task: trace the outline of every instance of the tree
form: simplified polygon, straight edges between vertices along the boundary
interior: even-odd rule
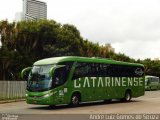
[[[20,79],[19,75],[22,69],[28,66],[30,66],[36,61],[40,59],[51,57],[60,56],[78,56],[95,57],[110,58],[121,61],[141,63],[145,65],[145,70],[146,74],[160,76],[160,61],[154,61],[149,59],[143,60],[137,60],[137,61],[122,53],[115,53],[109,49],[112,47],[107,44],[103,45],[99,45],[98,43],[94,43],[89,40],[83,38],[80,34],[79,30],[73,25],[65,24],[63,25],[53,20],[48,20],[28,21],[24,21],[16,23],[10,23],[6,20],[3,21],[0,21],[0,31],[2,46],[0,49],[0,62],[1,66],[0,73],[0,79]]]

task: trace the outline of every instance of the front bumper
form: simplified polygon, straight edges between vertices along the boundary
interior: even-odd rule
[[[28,104],[32,104],[45,105],[53,105],[54,103],[53,94],[52,94],[49,92],[45,93],[41,93],[37,94],[38,93],[32,93],[28,92],[26,95],[26,101]]]
[[[51,96],[47,97],[26,97],[26,101],[28,104],[32,104],[45,105],[53,105],[54,104],[53,97]]]

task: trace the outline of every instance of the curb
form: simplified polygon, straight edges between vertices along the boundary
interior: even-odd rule
[[[0,104],[8,103],[15,102],[25,101],[25,99],[16,99],[12,100],[4,100],[0,101]]]

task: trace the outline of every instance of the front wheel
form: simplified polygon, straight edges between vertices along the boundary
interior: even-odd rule
[[[132,96],[130,91],[126,91],[125,96],[125,97],[121,100],[127,102],[131,101]]]
[[[159,87],[157,85],[157,90],[159,90]]]
[[[125,101],[128,102],[131,100],[132,96],[131,97],[131,92],[129,91],[127,91],[125,95]]]
[[[151,86],[150,89],[149,87],[150,91],[152,90]]]
[[[78,94],[74,94],[73,96],[72,94],[71,101],[71,106],[75,106],[74,107],[79,105],[80,101],[80,96]]]

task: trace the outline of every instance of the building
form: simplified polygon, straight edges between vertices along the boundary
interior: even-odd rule
[[[115,49],[110,45],[112,44],[107,43],[109,44],[105,44],[105,47],[109,49],[107,50],[110,52],[115,52]]]
[[[44,2],[36,0],[23,0],[23,9],[21,13],[16,13],[15,16],[15,21],[19,22],[17,21],[28,20],[36,20],[43,19],[47,19],[47,4]]]
[[[33,20],[31,19],[35,20],[42,19],[47,19],[47,4],[44,2],[39,1],[35,0],[23,0],[23,20]]]
[[[47,19],[47,4],[44,2],[36,0],[23,0],[23,8],[22,12],[19,12],[15,14],[15,21],[18,22],[24,20],[36,20],[43,19]]]
[[[155,61],[159,61],[160,59],[160,58],[154,58]]]
[[[22,12],[17,12],[15,15],[15,21],[17,22],[22,21],[23,17],[22,19],[23,15]]]

